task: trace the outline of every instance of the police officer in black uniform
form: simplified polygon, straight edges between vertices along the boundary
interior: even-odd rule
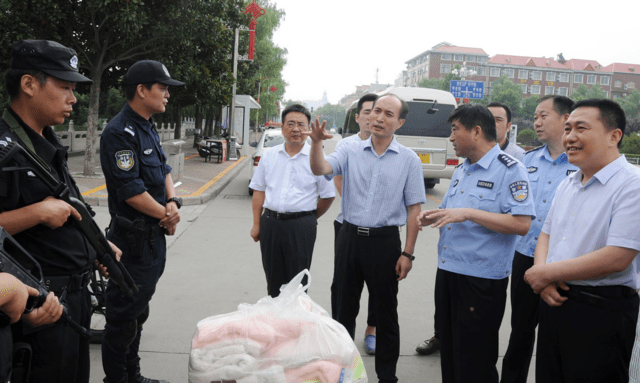
[[[122,110],[105,128],[101,141],[101,163],[107,184],[109,209],[112,221],[107,237],[123,250],[122,261],[140,289],[139,293],[126,298],[113,283],[109,282],[106,292],[106,323],[102,347],[103,367],[106,375],[105,382],[114,383],[139,383],[164,382],[143,377],[140,372],[138,351],[142,326],[149,316],[149,303],[155,291],[157,283],[164,270],[166,257],[166,247],[165,234],[173,235],[180,218],[178,211],[183,201],[176,196],[169,166],[152,118],[152,114],[164,112],[169,96],[168,85],[181,86],[185,83],[171,79],[167,68],[158,61],[144,60],[132,65],[125,77],[127,103]]]
[[[54,178],[68,186],[71,197],[82,198],[67,166],[67,149],[61,145],[51,126],[62,124],[72,111],[72,106],[76,101],[74,91],[76,83],[92,83],[78,72],[78,59],[75,51],[52,41],[38,40],[24,40],[13,44],[11,68],[5,75],[5,85],[11,99],[10,108],[5,110],[0,121],[0,145],[5,146],[11,141],[18,142],[38,159]],[[40,263],[46,285],[66,304],[71,319],[87,329],[90,325],[91,307],[87,286],[90,271],[96,255],[81,231],[69,223],[71,216],[80,218],[79,212],[65,202],[54,198],[48,188],[28,170],[0,171],[0,225]],[[43,326],[44,320],[27,323],[23,321],[13,324],[13,341],[30,343],[33,352],[31,382],[89,382],[89,341],[64,324],[59,323]],[[17,160],[12,165],[25,166]]]

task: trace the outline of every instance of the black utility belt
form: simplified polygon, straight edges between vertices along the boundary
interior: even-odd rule
[[[364,227],[354,225],[344,220],[343,225],[347,231],[354,232],[361,236],[376,237],[390,236],[398,234],[399,230],[398,226],[386,226],[374,228]]]
[[[65,288],[70,292],[77,291],[84,289],[88,284],[90,280],[91,270],[79,274],[67,276],[44,277],[44,284],[48,287],[49,291],[58,292]]]
[[[267,217],[274,218],[281,220],[295,219],[310,215],[317,215],[317,210],[298,212],[287,212],[283,213],[281,212],[277,212],[267,208],[265,208],[264,213]]]
[[[124,232],[138,236],[142,239],[146,239],[166,234],[165,233],[165,229],[156,224],[157,225],[149,225],[144,222],[144,220],[138,219],[131,221],[121,216],[117,216],[112,220],[110,229],[119,232]]]
[[[633,298],[638,299],[638,295],[636,291],[630,287],[617,285],[615,286],[587,286],[566,284],[571,288],[568,291],[558,288],[559,294],[570,299],[597,307],[615,311],[621,310],[633,303]]]

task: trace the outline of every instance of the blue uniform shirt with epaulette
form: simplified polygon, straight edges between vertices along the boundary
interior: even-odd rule
[[[526,256],[533,257],[538,238],[543,226],[557,188],[563,179],[579,169],[570,163],[564,152],[555,159],[552,158],[547,146],[545,145],[528,151],[525,155],[522,161],[528,171],[531,194],[535,205],[536,217],[532,222],[529,232],[518,240],[516,246],[516,251]]]
[[[500,150],[497,144],[474,165],[467,159],[457,167],[451,180],[450,186],[440,206],[441,209],[471,208],[499,214],[523,215],[535,217],[535,208],[531,196],[527,173],[523,164]],[[438,265],[441,269],[459,274],[490,279],[502,279],[510,276],[517,235],[497,233],[471,221],[448,224],[440,229],[440,237],[438,245]]]
[[[125,202],[129,198],[147,192],[161,205],[166,206],[166,176],[171,172],[171,168],[166,162],[167,158],[160,144],[160,140],[152,119],[147,120],[138,114],[127,104],[117,116],[109,122],[102,135],[100,145],[100,159],[107,186],[109,211],[112,217],[116,215],[132,220],[140,217],[150,224],[158,223],[158,219],[142,214]]]

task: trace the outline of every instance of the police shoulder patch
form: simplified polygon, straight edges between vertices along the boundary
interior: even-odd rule
[[[499,161],[509,168],[516,164],[517,162],[517,160],[507,154],[503,153],[502,153],[498,155],[498,157]]]
[[[134,158],[134,154],[132,150],[123,150],[115,153],[116,163],[118,167],[122,170],[127,171],[131,170],[133,167],[135,162]]]
[[[522,202],[526,201],[529,195],[529,186],[527,181],[522,180],[514,182],[509,185],[509,189],[514,200],[518,202]]]
[[[537,167],[531,166],[526,168],[529,173],[533,173],[537,171],[538,169]]]

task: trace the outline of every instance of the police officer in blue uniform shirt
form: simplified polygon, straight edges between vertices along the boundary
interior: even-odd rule
[[[527,234],[535,213],[526,170],[520,162],[501,151],[497,143],[494,117],[483,105],[469,104],[456,108],[449,117],[452,127],[450,139],[458,156],[467,158],[455,171],[449,188],[438,210],[422,211],[417,219],[420,227],[429,225],[440,229],[435,295],[437,331],[441,341],[441,365],[443,382],[498,382],[498,373],[495,365],[498,357],[498,332],[505,309],[507,287],[517,236]]]
[[[540,99],[534,115],[534,127],[539,140],[543,145],[526,153],[522,161],[528,171],[532,197],[535,204],[536,217],[532,222],[529,232],[518,240],[513,261],[510,297],[512,309],[511,324],[511,334],[507,351],[503,360],[501,383],[526,383],[535,340],[535,332],[538,322],[538,310],[540,303],[540,297],[532,291],[529,285],[524,282],[524,274],[533,264],[533,257],[536,244],[557,188],[561,181],[578,168],[569,162],[562,143],[564,125],[570,114],[574,101],[564,96],[548,95]]]
[[[534,256],[534,266],[527,270],[524,279],[541,298],[536,359],[536,382],[628,382],[630,362],[639,308],[639,298],[636,290],[640,288],[640,230],[640,171],[618,152],[626,125],[625,113],[616,102],[605,99],[587,99],[576,102],[565,126],[563,144],[569,161],[579,169],[560,183],[540,234]]]
[[[181,199],[176,197],[169,166],[152,118],[152,114],[164,112],[169,96],[168,86],[181,86],[185,84],[172,79],[166,67],[158,61],[142,60],[132,65],[125,77],[127,103],[122,110],[105,128],[101,141],[101,163],[108,190],[108,202],[111,219],[108,237],[123,250],[122,261],[140,289],[139,293],[129,297],[123,296],[118,288],[110,280],[106,293],[106,323],[102,346],[103,367],[106,375],[105,383],[154,383],[159,381],[143,377],[140,372],[138,349],[143,324],[149,316],[149,303],[155,291],[157,283],[164,270],[166,257],[166,246],[165,235],[173,235],[180,218],[178,211],[182,204]]]

